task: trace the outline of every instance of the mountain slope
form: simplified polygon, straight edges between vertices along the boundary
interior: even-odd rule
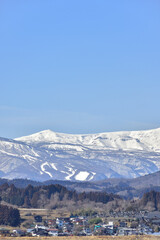
[[[12,140],[0,138],[0,177],[10,178],[27,178],[41,181],[50,179],[67,180],[73,180],[88,181],[99,180],[109,178],[133,178],[160,170],[160,129],[154,129],[156,130],[105,133],[95,134],[77,135],[58,133],[56,133],[50,130],[43,131],[29,136],[19,138]]]

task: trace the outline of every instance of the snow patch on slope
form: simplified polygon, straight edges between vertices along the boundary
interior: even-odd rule
[[[46,162],[41,165],[41,169],[44,173],[48,174],[51,178],[53,177],[51,173],[47,171],[46,171],[44,166],[48,165],[46,166],[50,167],[51,166],[47,163],[49,162]]]
[[[69,166],[70,167],[66,166],[66,169],[67,167],[69,172],[70,172],[67,177],[64,178],[67,180],[71,180],[71,177],[74,176],[74,175],[76,171],[77,170],[74,170],[72,165],[70,164],[68,164]]]
[[[52,168],[57,171],[58,171],[58,170],[55,164],[53,163],[51,163]]]
[[[86,171],[80,171],[75,177],[75,179],[81,181],[85,181],[89,175],[89,174],[91,174]]]
[[[92,174],[90,178],[89,177],[88,181],[91,181],[94,177],[96,174],[95,172],[92,172]]]

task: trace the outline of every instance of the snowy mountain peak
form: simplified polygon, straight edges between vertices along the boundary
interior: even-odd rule
[[[55,139],[56,137],[56,133],[48,129],[49,130],[44,130],[37,133],[36,133],[26,136],[14,139],[16,140],[28,142],[32,142],[32,141],[36,142],[40,142],[51,141]]]
[[[109,149],[120,150],[118,149],[127,150],[135,150],[156,151],[160,151],[160,128],[157,129],[141,131],[128,131],[114,132],[110,132],[95,134],[67,134],[54,132],[50,130],[46,130],[27,136],[14,139],[16,140],[24,142],[31,144],[41,143],[42,144],[47,143],[45,144],[57,143],[61,144],[80,145],[84,147],[95,149],[95,148],[100,149]]]
[[[79,135],[59,133],[48,130],[43,131],[27,136],[12,140],[8,139],[0,138],[0,177],[11,178],[27,178],[41,181],[49,179],[87,181],[98,180],[113,177],[124,177],[131,178],[140,176],[160,170],[160,128],[156,129],[143,131],[132,131],[110,132],[94,134],[77,134]]]

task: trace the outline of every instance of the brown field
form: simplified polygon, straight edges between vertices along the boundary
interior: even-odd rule
[[[94,236],[80,237],[72,236],[74,237],[69,236],[71,237],[20,237],[22,238],[18,237],[0,237],[0,240],[20,240],[18,239],[25,240],[37,240],[35,239],[42,240],[114,240],[112,239],[117,240],[160,240],[160,235],[159,237],[157,236],[120,236],[122,237],[116,236]]]
[[[70,212],[66,210],[66,211],[63,209],[50,210],[46,209],[36,209],[22,208],[18,208],[20,212],[21,217],[23,218],[26,215],[24,214],[31,213],[33,214],[31,215],[40,215],[44,218],[42,219],[46,219],[47,217],[51,218],[64,217],[68,217],[70,216]]]

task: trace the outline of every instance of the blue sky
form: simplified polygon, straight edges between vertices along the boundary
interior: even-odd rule
[[[47,129],[59,132],[72,133],[92,133],[110,131],[147,129],[160,127],[160,113],[159,109],[160,101],[160,0],[136,0],[132,1],[124,0],[62,0],[0,0],[0,84],[1,88],[0,99],[0,136],[14,138]]]

